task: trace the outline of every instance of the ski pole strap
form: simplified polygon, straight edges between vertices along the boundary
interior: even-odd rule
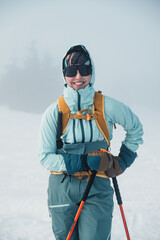
[[[116,195],[118,205],[122,205],[122,201],[119,189],[118,184],[116,177],[112,178],[113,183]]]
[[[83,195],[82,200],[83,201],[85,202],[87,198],[91,187],[95,178],[97,171],[95,170],[93,170],[89,180],[87,186]]]

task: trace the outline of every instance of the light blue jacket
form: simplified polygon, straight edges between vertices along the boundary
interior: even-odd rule
[[[122,126],[126,132],[126,137],[122,143],[130,150],[135,153],[139,146],[139,144],[143,143],[142,137],[143,133],[142,125],[139,120],[137,116],[131,111],[129,107],[122,103],[112,98],[105,96],[105,102],[104,106],[105,116],[109,130],[110,134],[110,142],[112,138],[113,124],[116,123]],[[57,132],[58,110],[58,106],[57,102],[52,103],[44,113],[42,117],[41,125],[40,129],[39,146],[39,150],[40,162],[46,169],[54,171],[66,171],[66,167],[64,161],[63,156],[59,154],[56,154],[56,138]],[[105,139],[99,130],[94,120],[91,121],[75,119],[70,119],[65,133],[62,137],[63,142],[68,143],[90,142],[95,141],[100,141]],[[76,111],[86,109],[92,109],[93,99],[95,92],[93,87],[94,81],[94,67],[90,84],[83,89],[77,91],[67,85],[65,86],[64,91],[64,98],[71,111],[71,114],[76,114]]]

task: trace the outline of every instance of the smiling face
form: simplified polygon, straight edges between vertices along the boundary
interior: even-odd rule
[[[75,90],[77,90],[85,88],[89,83],[91,79],[91,74],[87,76],[81,76],[79,70],[77,70],[77,72],[76,76],[72,77],[69,77],[65,76],[66,83]]]
[[[84,88],[90,83],[91,79],[92,70],[91,65],[91,61],[88,55],[87,55],[83,52],[79,51],[81,52],[73,52],[67,55],[64,60],[64,74],[65,80],[68,86],[72,87],[75,90],[83,89]]]

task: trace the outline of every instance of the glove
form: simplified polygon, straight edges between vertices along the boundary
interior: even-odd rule
[[[116,157],[112,155],[105,152],[97,151],[95,151],[91,153],[89,153],[87,159],[88,167],[95,170],[104,171],[108,177],[112,177],[112,178],[121,174],[126,170],[126,168],[130,167],[131,165],[134,161],[137,156],[137,152],[133,152],[129,149],[123,144],[122,144],[119,155]],[[99,165],[98,169],[97,167],[98,161],[98,157],[97,159],[93,156],[100,156]],[[94,157],[94,159],[91,159],[91,157]]]
[[[116,157],[105,152],[104,152],[97,150],[92,152],[87,155],[67,154],[63,154],[63,156],[67,171],[68,176],[69,175],[76,172],[90,170],[90,169],[98,171],[102,171],[106,172],[106,175],[110,177],[114,177],[119,175],[125,171],[127,167],[128,167],[133,163],[135,158],[136,158],[137,154],[128,149],[125,145],[122,145],[120,152],[118,157]]]
[[[62,154],[65,164],[67,170],[67,174],[69,175],[76,172],[82,171],[86,171],[91,169],[94,170],[104,171],[108,169],[110,163],[109,162],[109,158],[107,161],[108,154],[105,153],[101,151],[94,151],[86,155],[68,154]]]
[[[123,173],[123,170],[121,168],[119,163],[120,157],[116,157],[106,152],[101,151],[97,150],[99,151],[94,151],[88,154],[87,160],[88,168],[96,170],[105,172],[107,176],[112,178],[113,177],[117,176]],[[96,167],[95,160],[94,156],[98,156],[100,157],[99,161],[99,165],[97,169],[95,169]],[[97,160],[98,162],[98,159]],[[86,163],[85,164],[86,166]]]
[[[119,162],[120,158],[121,157],[116,157],[112,155],[110,155],[111,163],[112,163],[110,168],[108,168],[105,172],[107,176],[112,178],[118,176],[123,173],[123,171],[121,167]]]
[[[101,150],[98,150],[94,151],[88,154],[86,158],[84,156],[83,161],[83,163],[86,169],[87,168],[88,170],[91,169],[99,171],[103,171],[104,172],[111,167],[110,155],[106,152],[100,151]]]

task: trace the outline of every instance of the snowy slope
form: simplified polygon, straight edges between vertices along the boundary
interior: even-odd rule
[[[54,239],[51,229],[51,221],[48,216],[47,203],[47,191],[48,177],[49,173],[40,166],[37,154],[37,149],[38,133],[41,116],[12,111],[4,107],[0,107],[0,240],[49,240]],[[160,191],[159,187],[160,173],[159,175],[160,166],[158,156],[160,139],[157,126],[158,120],[155,119],[155,132],[151,127],[151,119],[145,117],[145,115],[141,115],[141,119],[144,125],[145,133],[144,139],[146,143],[140,147],[139,156],[133,166],[124,174],[118,178],[124,204],[123,204],[132,240],[160,240]],[[118,206],[115,199],[115,207],[113,219],[112,240],[122,240],[126,239]],[[118,153],[118,149],[123,138],[124,133],[120,127],[114,133],[113,153]]]
[[[48,217],[48,212],[46,202],[46,195],[48,180],[48,172],[40,166],[38,157],[37,156],[37,148],[38,130],[40,122],[40,116],[26,114],[26,113],[13,112],[2,108],[0,111],[1,118],[0,119],[1,123],[0,134],[0,165],[1,163],[0,177],[0,240],[36,240],[45,239],[47,240],[52,239],[52,235],[50,225],[50,220]]]

